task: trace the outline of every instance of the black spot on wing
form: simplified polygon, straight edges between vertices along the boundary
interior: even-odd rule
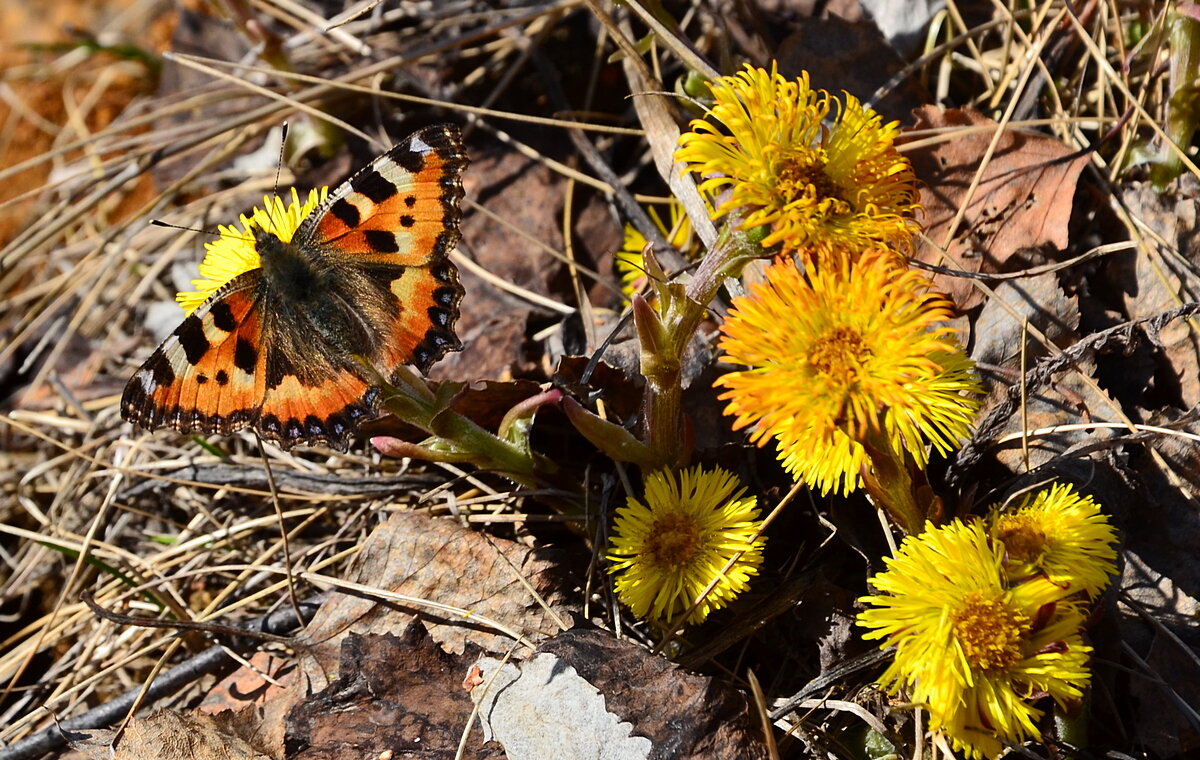
[[[342,413],[334,413],[327,418],[326,423],[328,429],[328,433],[333,439],[342,440],[352,431],[352,424],[348,418]]]
[[[361,193],[375,203],[380,203],[394,196],[397,192],[396,185],[379,174],[374,168],[369,166],[351,180],[351,186],[354,191]]]
[[[296,375],[296,371],[291,361],[284,352],[276,350],[268,353],[267,359],[266,378],[266,386],[269,390],[279,386],[285,377]]]
[[[417,152],[412,150],[411,145],[412,138],[410,137],[398,146],[389,154],[391,159],[403,169],[414,174],[418,173],[423,169],[425,162],[425,154]],[[422,133],[416,133],[414,137]]]
[[[360,223],[361,217],[358,208],[344,198],[340,198],[329,207],[329,213],[331,214],[349,228],[354,228]]]
[[[293,417],[288,419],[283,428],[283,436],[291,441],[297,441],[306,439],[304,427],[299,419]]]
[[[232,332],[237,326],[237,322],[229,305],[223,301],[218,301],[211,307],[210,314],[213,319],[213,324],[220,330],[227,333]]]
[[[406,207],[411,208],[415,206],[417,202],[416,196],[409,195],[404,198],[404,203]]]
[[[450,351],[456,351],[462,349],[462,344],[451,329],[439,327],[435,325],[428,330],[420,343],[414,348],[412,363],[423,373],[427,372],[432,364]]]
[[[405,228],[411,228],[415,223],[415,218],[411,215],[405,214],[400,217],[399,221],[401,226]]]
[[[248,374],[253,374],[257,365],[258,355],[257,349],[249,340],[239,335],[236,340],[234,354],[234,366]]]
[[[166,356],[159,350],[147,361],[143,368],[151,373],[155,385],[162,387],[170,385],[174,382],[176,376]]]
[[[195,366],[207,352],[210,347],[210,343],[204,333],[202,320],[193,314],[187,317],[175,331],[175,335],[178,339],[188,361],[191,365]]]
[[[434,290],[433,295],[433,300],[441,307],[448,310],[452,309],[458,302],[461,296],[459,290],[451,287],[442,287]]]
[[[229,377],[227,373],[223,368],[216,373],[214,378],[216,383],[221,386],[227,385],[229,381]]]
[[[382,253],[394,253],[399,251],[399,245],[394,233],[384,230],[367,230],[363,233],[369,246],[375,251]]]
[[[432,324],[438,327],[449,329],[453,321],[453,316],[448,310],[437,306],[428,307],[427,315]]]

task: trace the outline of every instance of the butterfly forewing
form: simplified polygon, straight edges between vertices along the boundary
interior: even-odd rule
[[[459,203],[463,195],[461,176],[467,162],[457,127],[450,125],[437,125],[416,132],[365,167],[336,189],[325,205],[303,222],[294,239],[303,244],[405,266],[424,266],[446,258],[459,240]]]
[[[359,292],[360,310],[369,314],[379,295],[387,301],[374,314],[373,325],[383,334],[379,351],[368,357],[384,377],[393,377],[399,366],[410,362],[424,372],[445,353],[462,347],[453,330],[463,292],[454,267],[446,260],[459,239],[459,203],[463,195],[461,175],[468,162],[457,127],[440,124],[417,131],[354,175],[334,192],[323,208],[303,223],[296,236],[317,250],[333,250],[348,267],[358,268],[375,292]]]

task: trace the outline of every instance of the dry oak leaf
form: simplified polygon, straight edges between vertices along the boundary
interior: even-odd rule
[[[302,670],[313,688],[323,688],[329,673],[336,672],[341,639],[348,633],[387,633],[401,630],[415,617],[426,621],[431,637],[449,652],[463,653],[468,641],[489,652],[508,653],[514,641],[484,621],[499,623],[536,644],[541,638],[571,624],[570,591],[575,585],[565,568],[566,555],[558,550],[529,547],[499,538],[489,539],[448,519],[436,519],[420,513],[402,512],[394,514],[368,536],[349,580],[408,598],[470,611],[468,618],[427,605],[343,594],[333,594],[305,629]]]
[[[970,356],[978,365],[990,394],[985,403],[985,413],[1007,396],[1010,387],[1020,382],[1020,375],[1046,353],[1044,346],[1027,332],[1027,326],[1037,329],[1058,347],[1064,348],[1076,340],[1080,317],[1077,297],[1065,294],[1053,272],[1032,277],[997,283],[974,323],[974,343]],[[1075,365],[1073,370],[1059,375],[1053,383],[1029,393],[1024,408],[1011,416],[999,432],[1009,443],[994,448],[996,459],[1015,472],[1045,465],[1074,450],[1116,435],[1110,428],[1080,428],[1033,434],[1025,433],[1027,446],[1022,446],[1022,430],[1035,431],[1072,424],[1085,425],[1092,421],[1119,419],[1120,408],[1106,392],[1096,390],[1079,375],[1095,376],[1094,357],[1087,357]],[[1022,342],[1026,347],[1026,354],[1022,356]]]
[[[227,712],[214,715],[186,713],[169,710],[159,710],[145,717],[132,720],[119,735],[117,731],[102,729],[71,734],[71,746],[85,756],[101,760],[178,760],[183,757],[192,760],[278,760],[258,746],[253,736],[254,727],[243,718]]]
[[[1010,271],[1009,259],[1023,249],[1065,249],[1075,187],[1088,156],[1073,156],[1072,151],[1056,139],[1038,133],[1010,128],[1004,130],[986,166],[981,164],[999,124],[972,109],[941,109],[930,105],[915,110],[916,122],[912,130],[939,130],[944,139],[925,142],[905,151],[923,185],[920,200],[925,211],[922,220],[927,240],[920,241],[914,258],[924,262],[973,272],[992,273]],[[950,295],[962,311],[982,303],[983,294],[966,279],[938,274],[934,279],[938,289]],[[964,202],[967,208],[948,243],[952,223]],[[968,199],[967,193],[978,174],[980,182]],[[938,246],[945,246],[950,259],[944,259]]]

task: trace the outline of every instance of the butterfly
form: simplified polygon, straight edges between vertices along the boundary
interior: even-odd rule
[[[446,353],[462,348],[454,330],[463,293],[455,267],[447,258],[459,240],[461,176],[468,163],[457,126],[436,124],[413,133],[352,176],[300,222],[289,243],[258,226],[251,228],[261,267],[241,273],[217,290],[185,319],[130,379],[121,398],[123,418],[149,430],[164,425],[185,433],[199,431],[225,435],[247,427],[286,449],[296,444],[325,444],[344,451],[358,424],[376,416],[382,393],[378,377],[394,382],[403,365],[413,364],[423,373]]]

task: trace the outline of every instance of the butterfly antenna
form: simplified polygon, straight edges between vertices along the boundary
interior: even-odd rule
[[[173,224],[156,219],[152,219],[149,223],[154,226],[180,230],[194,232],[219,238],[224,237],[232,237],[248,241],[253,243],[253,235],[227,235],[218,230],[216,231]]]
[[[276,171],[273,194],[278,196],[279,184],[279,179],[282,165],[284,158],[284,153],[289,126],[287,122],[283,122],[281,126],[281,140],[279,154]]]
[[[154,226],[193,232],[220,237],[220,232],[207,229],[197,228],[173,224],[157,219],[151,219],[148,223]]]

